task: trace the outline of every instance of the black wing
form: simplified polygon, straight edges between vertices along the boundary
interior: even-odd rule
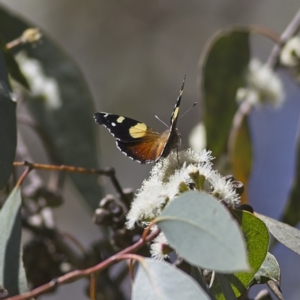
[[[142,140],[145,136],[150,134],[153,136],[159,136],[159,133],[147,126],[146,124],[130,118],[103,112],[99,112],[94,114],[94,118],[96,123],[103,126],[108,129],[111,134],[119,141],[125,143],[138,142]]]

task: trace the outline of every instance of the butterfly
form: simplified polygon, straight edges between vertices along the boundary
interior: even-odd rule
[[[160,158],[168,156],[173,149],[177,147],[180,139],[180,135],[176,126],[178,118],[180,104],[185,82],[185,76],[170,119],[170,127],[162,133],[160,133],[146,125],[146,124],[130,118],[119,115],[112,114],[104,112],[98,112],[94,114],[94,119],[97,124],[102,125],[115,137],[117,148],[124,154],[133,160],[144,164],[157,162]]]

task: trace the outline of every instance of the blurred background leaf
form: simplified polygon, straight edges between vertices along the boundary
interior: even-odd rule
[[[234,176],[237,180],[242,182],[244,186],[244,191],[241,196],[241,200],[243,204],[248,202],[247,198],[248,184],[249,177],[251,172],[252,162],[252,149],[248,117],[244,115],[239,127],[237,129],[234,141],[232,141],[233,145],[231,145],[232,149],[230,154],[230,158],[232,170]]]
[[[65,54],[60,48],[43,33],[42,43],[35,47],[30,45],[22,46],[22,50],[26,50],[28,57],[33,58],[41,64],[44,74],[49,78],[54,78],[58,84],[59,90],[60,101],[55,107],[40,97],[28,97],[26,101],[38,125],[39,132],[47,146],[46,149],[50,157],[52,163],[97,168],[99,167],[96,150],[95,127],[92,115],[95,111],[89,91],[82,75],[72,59]],[[97,181],[97,176],[90,175],[70,174],[71,177],[84,198],[92,209],[96,208],[101,197],[101,191]],[[4,9],[0,7],[0,34],[6,43],[20,36],[26,28],[33,26],[20,18],[9,13]],[[17,52],[18,48],[13,51]]]
[[[1,49],[0,50],[0,118],[1,122],[0,131],[0,190],[4,187],[8,180],[11,174],[12,170],[12,165],[15,157],[16,145],[17,141],[16,124],[16,103],[12,99],[12,95],[5,64]]]
[[[232,122],[233,117],[237,109],[236,98],[236,92],[238,88],[244,85],[244,74],[248,65],[250,57],[249,32],[245,30],[236,29],[232,28],[218,33],[209,41],[203,52],[204,54],[200,59],[200,92],[204,106],[204,123],[206,128],[207,142],[207,148],[212,150],[213,155],[219,158],[222,154],[226,153],[227,141]]]

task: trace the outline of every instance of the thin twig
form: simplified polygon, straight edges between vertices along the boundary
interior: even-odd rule
[[[16,39],[6,44],[6,48],[9,49],[11,49],[19,45],[24,43],[23,37],[21,36]]]
[[[38,169],[50,171],[63,171],[70,172],[85,173],[94,174],[105,175],[109,176],[112,171],[110,170],[112,169],[95,169],[89,168],[77,167],[65,165],[53,165],[43,164],[33,163],[26,161],[22,161],[24,162],[15,162],[14,161],[13,166],[28,166],[32,168],[33,169]]]
[[[297,33],[300,27],[300,9],[295,16],[282,34],[281,34],[279,43],[278,43],[274,46],[268,59],[266,64],[271,68],[275,68],[276,67],[278,62],[278,58],[280,54],[281,49],[288,40]]]
[[[114,168],[98,169],[79,167],[70,166],[66,165],[53,165],[43,164],[33,163],[26,161],[22,161],[24,162],[15,162],[14,161],[13,166],[18,167],[23,166],[27,166],[31,168],[32,169],[37,169],[49,171],[60,171],[80,173],[93,174],[102,175],[110,177],[112,183],[116,190],[120,195],[122,199],[126,200],[126,197],[115,175],[115,171]]]
[[[81,253],[86,255],[87,253],[86,249],[85,248],[81,242],[77,239],[76,238],[76,237],[71,234],[67,232],[62,232],[61,230],[60,234],[63,238],[67,239],[73,243],[81,252]]]
[[[157,223],[157,219],[154,219],[145,229],[142,235],[142,239],[145,239],[146,237],[149,233],[152,227],[153,226]]]
[[[11,49],[19,45],[29,43],[36,43],[42,36],[40,32],[37,28],[29,28],[25,30],[21,36],[10,42],[6,44],[6,48],[9,49]]]
[[[125,249],[94,266],[83,270],[78,270],[70,272],[56,279],[33,290],[20,295],[14,296],[6,299],[9,300],[22,300],[31,298],[36,297],[58,286],[83,277],[86,277],[92,274],[103,270],[113,264],[121,260],[126,259],[136,259],[140,260],[141,257],[131,254],[135,252],[143,246],[148,242],[152,240],[161,232],[157,230],[148,235],[145,239],[141,238],[139,241]]]
[[[18,181],[16,185],[16,187],[20,187],[23,182],[28,174],[29,174],[32,169],[29,165],[24,172],[23,172]]]

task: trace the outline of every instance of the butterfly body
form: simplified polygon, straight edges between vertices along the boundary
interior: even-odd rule
[[[117,146],[120,151],[130,158],[141,163],[153,163],[158,161],[162,157],[167,157],[172,150],[177,147],[180,137],[176,127],[180,103],[184,85],[184,80],[171,117],[170,128],[161,133],[160,133],[149,127],[144,123],[127,117],[103,112],[94,113],[94,118],[96,123],[107,128],[110,133],[115,137]]]

